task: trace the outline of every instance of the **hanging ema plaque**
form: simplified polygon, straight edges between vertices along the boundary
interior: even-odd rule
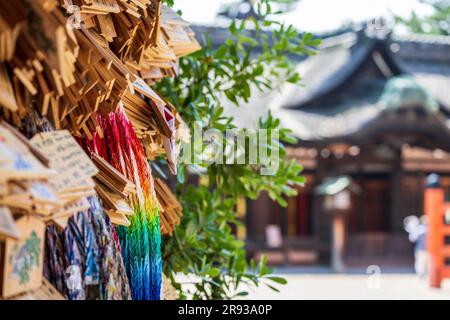
[[[4,259],[3,257],[4,265],[2,287],[2,297],[7,298],[42,286],[43,260],[44,241],[45,229],[45,224],[35,218],[29,216],[25,216],[16,221],[16,225],[20,235],[19,240],[8,238],[5,243]]]

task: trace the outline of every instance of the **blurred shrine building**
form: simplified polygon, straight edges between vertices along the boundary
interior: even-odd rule
[[[288,87],[270,108],[299,139],[298,145],[289,147],[289,156],[304,166],[304,174],[307,178],[306,186],[298,189],[299,195],[288,199],[287,209],[280,207],[264,195],[258,200],[247,203],[245,217],[247,246],[252,255],[268,254],[272,263],[282,264],[329,263],[333,259],[334,250],[340,250],[346,264],[412,264],[413,248],[403,227],[403,219],[408,215],[423,215],[423,196],[427,174],[438,173],[441,177],[441,184],[450,192],[450,37],[424,36],[397,36],[381,30],[375,32],[365,29],[344,33],[324,39],[317,55],[307,58],[298,65],[305,87]],[[333,229],[336,216],[342,217],[340,229]],[[333,238],[341,231],[340,239]]]

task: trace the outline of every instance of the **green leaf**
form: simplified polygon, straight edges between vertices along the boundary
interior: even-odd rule
[[[285,278],[272,276],[269,276],[265,278],[268,279],[279,284],[285,285],[287,284],[287,280]]]
[[[185,167],[183,166],[179,166],[177,172],[177,179],[178,183],[183,184],[185,180]]]
[[[212,269],[208,270],[206,274],[212,277],[215,277],[219,275],[220,273],[220,269],[216,268],[210,268]]]
[[[223,45],[219,47],[215,54],[215,58],[220,60],[220,59],[224,58],[228,51],[227,47]]]
[[[265,285],[270,288],[272,290],[276,292],[280,292],[281,291],[277,288],[268,284]]]

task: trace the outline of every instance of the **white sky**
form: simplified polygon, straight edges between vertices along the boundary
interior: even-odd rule
[[[425,14],[429,12],[429,7],[420,3],[416,0],[301,0],[298,4],[296,10],[282,17],[284,21],[295,26],[302,31],[318,32],[331,31],[338,28],[344,23],[349,21],[358,22],[376,17],[385,16],[390,16],[390,11],[398,15],[408,17],[414,9],[420,15]],[[176,4],[175,8],[182,10],[184,18],[191,22],[201,24],[214,24],[216,20],[216,14],[221,4],[231,2],[230,0],[175,0]]]

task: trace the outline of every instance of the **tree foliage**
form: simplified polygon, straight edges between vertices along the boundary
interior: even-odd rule
[[[296,195],[295,185],[304,184],[304,178],[300,175],[303,168],[294,161],[288,163],[283,142],[296,143],[289,130],[280,127],[280,121],[269,114],[258,122],[258,127],[268,129],[269,135],[277,129],[281,143],[277,142],[282,160],[278,172],[272,176],[261,176],[258,165],[227,165],[202,163],[196,166],[179,164],[177,195],[183,207],[184,216],[180,226],[176,228],[173,237],[163,239],[164,272],[183,296],[198,299],[227,299],[246,295],[247,291],[239,289],[242,283],[258,286],[263,283],[276,290],[273,284],[284,284],[285,280],[271,275],[271,269],[266,266],[266,259],[262,258],[258,264],[254,261],[247,262],[244,244],[233,235],[233,227],[241,225],[236,216],[236,205],[241,197],[257,199],[262,191],[268,192],[269,196],[281,205],[286,205],[285,197]],[[199,122],[207,129],[215,129],[222,132],[235,127],[233,118],[225,115],[223,101],[228,100],[237,107],[250,99],[255,90],[272,91],[284,82],[299,83],[301,78],[288,56],[314,54],[314,48],[321,42],[308,33],[301,35],[291,26],[287,26],[274,20],[274,16],[283,13],[272,10],[271,0],[260,0],[256,8],[258,19],[254,17],[244,21],[231,21],[228,29],[231,36],[222,45],[214,49],[208,36],[204,34],[203,49],[195,54],[181,59],[179,78],[165,79],[157,85],[157,90],[175,105],[183,118],[190,127]],[[175,276],[180,273],[187,275],[196,274],[196,279],[188,290]],[[199,176],[200,185],[188,184],[188,175],[193,173]],[[204,151],[209,144],[204,142]]]
[[[433,11],[429,16],[421,17],[414,12],[412,13],[411,17],[407,19],[400,17],[396,16],[396,22],[399,24],[404,25],[408,28],[410,32],[415,33],[427,34],[444,35],[450,35],[450,0],[423,0],[419,1],[432,7]]]

